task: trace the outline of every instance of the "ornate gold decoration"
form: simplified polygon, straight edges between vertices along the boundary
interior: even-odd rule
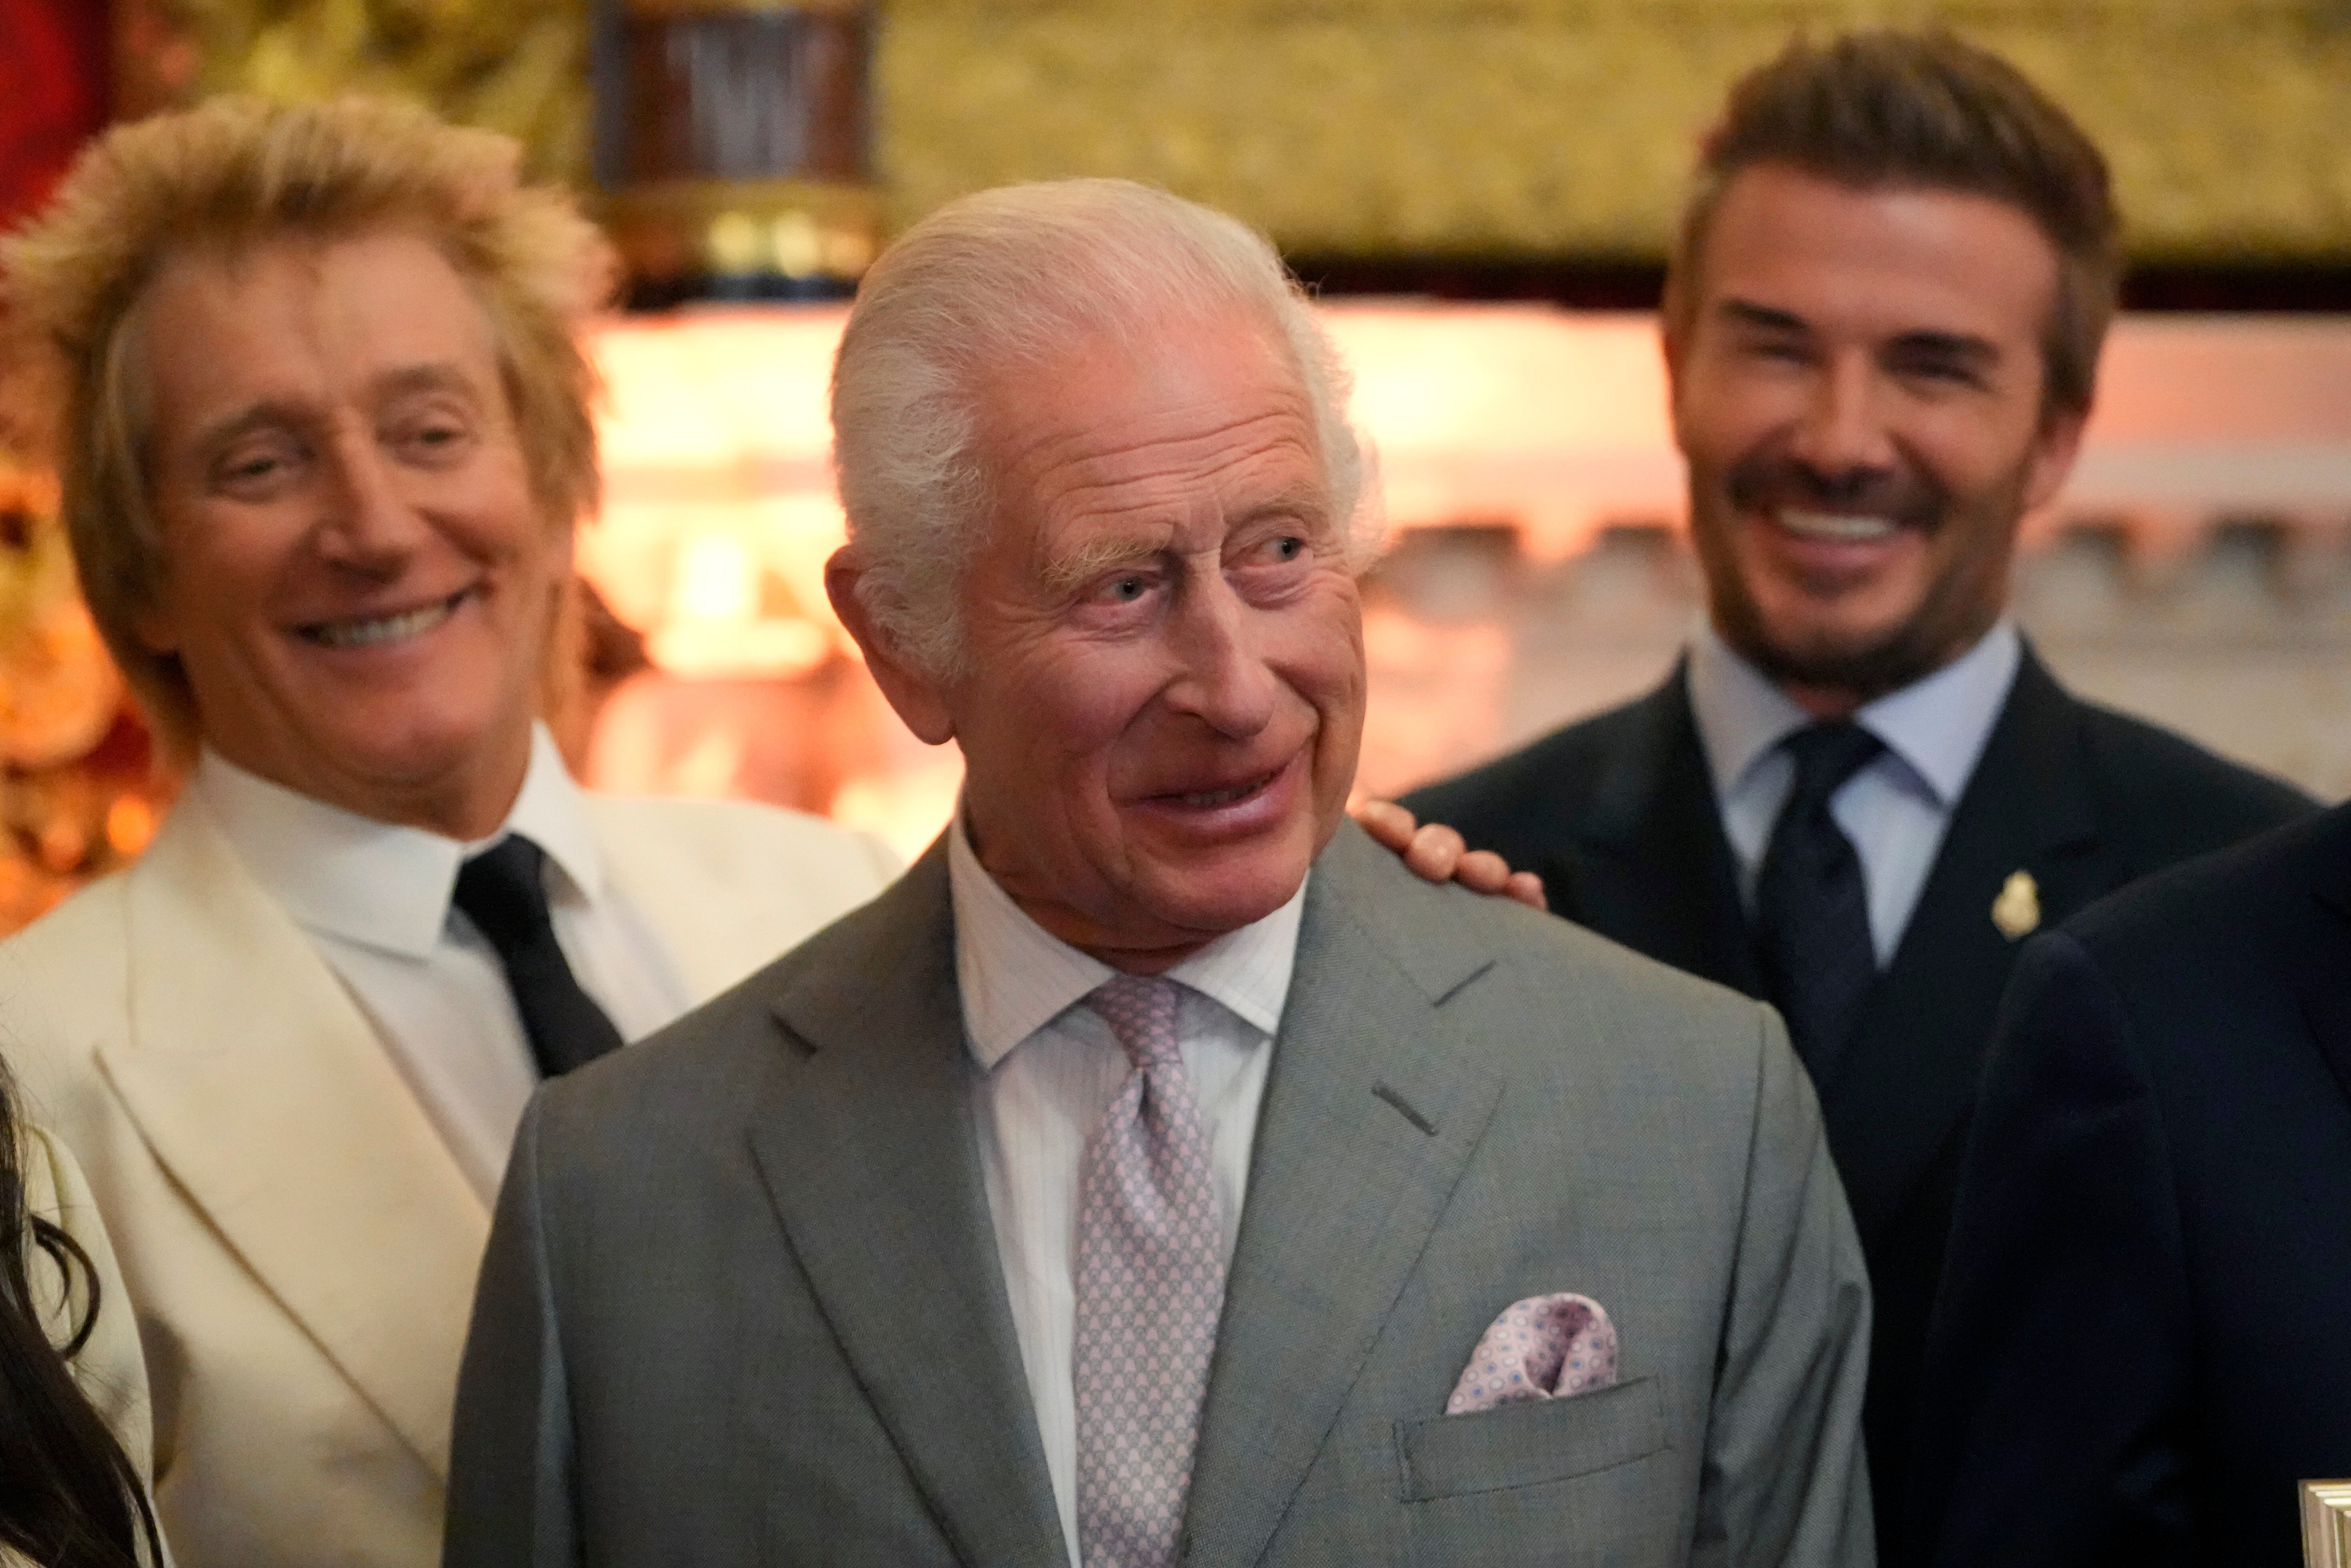
[[[2075,0],[2063,6],[2017,0],[1938,5],[1729,0],[1147,0],[1083,5],[1032,0],[900,0],[891,7],[879,64],[883,174],[899,225],[955,193],[1012,179],[1075,172],[1126,174],[1155,181],[1252,219],[1294,251],[1661,256],[1698,136],[1735,74],[1776,51],[1792,28],[1940,20],[2011,57],[2074,110],[2110,152],[2138,252],[2154,256],[2298,255],[2351,250],[2351,11],[2326,0]]]
[[[622,9],[629,14],[640,16],[705,16],[716,14],[800,11],[827,11],[846,14],[858,10],[865,0],[622,0]]]
[[[57,486],[50,475],[19,465],[0,448],[0,935],[41,914],[86,878],[111,868],[143,848],[153,828],[155,807],[143,743],[128,716],[122,685],[78,595],[70,557],[56,512]]]
[[[534,173],[586,182],[588,163],[585,0],[115,0],[131,12],[162,10],[199,43],[204,63],[193,87],[197,92],[245,91],[290,102],[361,89],[420,98],[456,120],[506,132],[525,143]]]
[[[95,746],[110,724],[122,697],[121,685],[80,599],[64,531],[56,522],[57,486],[50,475],[15,467],[0,454],[0,765],[28,770],[52,768],[80,757]]]
[[[1944,22],[2011,57],[2078,114],[2113,159],[2137,253],[2164,258],[2262,258],[2351,254],[2351,7],[2337,0],[887,0],[877,64],[879,162],[893,229],[954,195],[1008,180],[1081,172],[1150,179],[1244,216],[1301,252],[1662,256],[1697,137],[1735,74],[1773,52],[1793,28]],[[116,0],[185,16],[204,41],[203,87],[298,97],[369,86],[414,93],[457,118],[521,136],[538,171],[585,179],[587,0]],[[641,13],[762,8],[783,0],[626,0]]]
[[[732,275],[773,273],[793,279],[820,276],[852,278],[862,275],[879,246],[875,193],[865,186],[779,179],[762,182],[675,181],[637,185],[603,196],[598,204],[617,246],[638,274],[659,277],[695,272]]]

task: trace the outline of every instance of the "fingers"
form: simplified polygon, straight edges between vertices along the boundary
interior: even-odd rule
[[[1441,883],[1453,879],[1467,848],[1460,833],[1443,824],[1431,823],[1419,828],[1402,854],[1407,866],[1425,880]]]
[[[1530,872],[1513,872],[1502,856],[1488,851],[1468,851],[1460,832],[1441,823],[1417,824],[1413,812],[1393,801],[1366,800],[1353,810],[1354,819],[1380,843],[1401,855],[1407,867],[1423,879],[1439,884],[1452,880],[1482,895],[1504,895],[1539,911],[1548,912],[1548,901],[1540,877]]]
[[[1472,851],[1461,856],[1454,876],[1463,886],[1484,895],[1504,895],[1541,912],[1548,912],[1547,897],[1540,876],[1531,872],[1513,872],[1506,861],[1492,852]]]
[[[1469,851],[1461,856],[1455,873],[1455,879],[1472,891],[1489,895],[1502,891],[1511,873],[1508,863],[1498,854],[1486,851]]]
[[[1415,816],[1410,810],[1394,802],[1373,800],[1365,801],[1354,810],[1355,820],[1379,842],[1393,852],[1403,853],[1413,841],[1416,824]]]

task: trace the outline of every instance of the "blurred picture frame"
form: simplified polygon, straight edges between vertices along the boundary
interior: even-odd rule
[[[2309,1568],[2351,1568],[2351,1479],[2304,1480],[2299,1487],[2305,1566]]]

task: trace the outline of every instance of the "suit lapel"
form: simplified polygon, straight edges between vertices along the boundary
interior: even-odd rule
[[[130,1025],[127,1040],[100,1046],[101,1067],[159,1159],[238,1257],[436,1475],[445,1477],[454,1385],[489,1217],[362,1015],[305,936],[251,879],[194,799],[185,799],[129,879]]]
[[[1606,761],[1567,865],[1556,880],[1566,885],[1560,913],[1661,962],[1756,996],[1762,988],[1738,891],[1736,872],[1687,693],[1685,660],[1660,688],[1628,713],[1629,740]]]
[[[970,1072],[955,973],[953,929],[945,853],[938,845],[876,903],[810,942],[793,969],[799,982],[778,1011],[797,1061],[754,1118],[753,1152],[791,1247],[881,1418],[966,1563],[1066,1568],[1067,1557],[998,1257],[969,1108]]]
[[[1855,1044],[1819,1089],[1834,1151],[1865,1237],[1894,1211],[1966,1115],[2016,945],[1994,925],[1991,910],[2011,875],[2021,869],[2035,879],[2044,909],[2054,915],[2093,896],[2088,860],[2097,845],[2097,812],[2073,703],[2028,649],[2004,706],[1951,819],[1938,857],[1890,966],[1869,998]]]
[[[1491,963],[1489,955],[1448,947],[1424,930],[1405,940],[1377,929],[1380,877],[1405,874],[1349,823],[1318,862],[1310,887],[1294,974],[1260,1115],[1243,1220],[1206,1403],[1187,1520],[1195,1561],[1256,1563],[1320,1449],[1499,1102],[1500,1085],[1465,1068],[1437,1003]]]
[[[612,803],[590,796],[587,804],[612,879],[655,929],[695,1005],[706,1001],[779,955],[791,942],[762,918],[746,918],[747,910],[758,907],[747,899],[712,900],[708,875],[703,867],[684,862],[664,837],[629,830],[631,823],[614,818]],[[642,810],[645,802],[627,802]]]

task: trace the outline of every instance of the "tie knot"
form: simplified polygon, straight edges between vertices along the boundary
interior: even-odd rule
[[[549,907],[542,875],[545,852],[528,838],[511,832],[488,850],[465,862],[458,873],[454,902],[502,953],[513,943],[552,930]]]
[[[1162,977],[1119,975],[1102,984],[1086,998],[1087,1005],[1104,1019],[1135,1069],[1146,1070],[1171,1061],[1179,1062],[1176,1023],[1179,997],[1178,983]]]
[[[1824,802],[1886,748],[1883,742],[1868,730],[1848,720],[1817,722],[1791,735],[1782,743],[1795,765],[1795,780],[1789,798],[1791,805],[1816,806]]]

